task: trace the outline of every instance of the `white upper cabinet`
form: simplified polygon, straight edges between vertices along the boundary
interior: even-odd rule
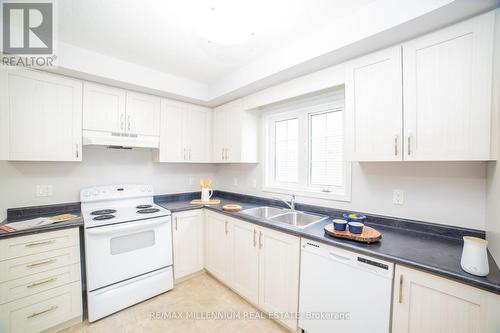
[[[38,71],[18,69],[4,69],[0,71],[1,84],[0,139],[0,157],[5,160],[32,161],[81,161],[82,109],[82,85],[81,81]]]
[[[130,134],[153,136],[158,136],[160,127],[160,98],[155,96],[137,93],[128,91],[126,98],[126,132]]]
[[[346,139],[348,159],[356,161],[393,161],[402,160],[402,85],[401,62],[401,46],[396,46],[354,60],[346,64]]]
[[[494,12],[490,12],[403,44],[403,81],[405,120],[404,126],[405,138],[405,160],[490,160],[492,75],[494,23]]]
[[[383,161],[406,160],[431,161],[479,160],[495,159],[493,142],[496,137],[496,127],[491,125],[497,118],[497,111],[492,106],[493,76],[498,74],[493,69],[495,12],[490,12],[405,43],[401,47],[397,46],[356,59],[346,64],[346,128],[348,159],[354,161]]]
[[[83,129],[108,132],[123,132],[125,129],[125,113],[126,91],[118,88],[87,82],[85,82],[83,93]]]
[[[190,104],[162,99],[161,114],[160,148],[155,159],[160,162],[188,162],[199,163],[210,162],[211,142],[211,109],[206,107],[198,106]]]
[[[251,111],[244,110],[242,100],[240,99],[229,103],[225,104],[214,109],[213,142],[213,148],[212,161],[222,163],[258,163],[257,155],[258,135],[258,115]]]
[[[211,125],[212,111],[210,108],[193,105],[188,105],[183,127],[184,131],[183,139],[187,150],[187,156],[190,162],[211,162],[211,150],[212,146],[211,133]]]
[[[161,98],[155,96],[133,92],[95,83],[85,82],[83,92],[83,144],[88,145],[158,148],[160,131],[160,108]]]

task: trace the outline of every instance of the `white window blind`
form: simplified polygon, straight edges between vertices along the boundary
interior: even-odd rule
[[[346,201],[350,201],[351,173],[351,167],[344,157],[344,91],[335,91],[273,105],[263,110],[263,121],[266,130],[265,151],[265,185],[264,190],[272,193],[291,194],[307,197]]]
[[[314,186],[320,186],[327,188],[330,186],[343,186],[344,180],[343,172],[344,168],[343,151],[343,137],[342,112],[336,111],[324,112],[326,113],[311,114],[310,117],[310,177],[310,184]]]
[[[298,181],[298,127],[299,123],[297,118],[295,118],[275,122],[275,180],[279,182],[288,182],[293,183]]]

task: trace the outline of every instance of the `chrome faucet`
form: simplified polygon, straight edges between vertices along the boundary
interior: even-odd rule
[[[287,201],[283,199],[279,198],[274,198],[283,202],[293,211],[295,211],[295,205],[296,199],[295,194],[292,194],[291,197],[290,203]]]

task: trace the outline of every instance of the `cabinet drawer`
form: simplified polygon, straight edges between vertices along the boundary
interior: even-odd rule
[[[3,282],[23,277],[42,272],[48,271],[80,262],[80,254],[79,247],[74,246],[48,252],[44,252],[37,254],[17,258],[3,261],[0,262],[0,282]]]
[[[75,282],[28,297],[17,300],[0,306],[0,323],[2,331],[13,333],[19,333],[40,332],[61,323],[82,315],[82,302],[80,282]]]
[[[79,244],[79,235],[78,228],[72,228],[70,229],[65,229],[51,232],[41,233],[25,236],[15,237],[0,241],[0,261],[39,253],[72,246]]]
[[[4,304],[24,297],[32,295],[57,287],[70,283],[80,281],[80,263],[71,265],[44,272],[31,275],[21,278],[1,283],[0,284],[0,304]]]

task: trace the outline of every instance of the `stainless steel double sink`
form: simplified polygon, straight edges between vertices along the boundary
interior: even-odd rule
[[[251,216],[259,218],[266,219],[270,222],[275,222],[282,223],[294,226],[300,228],[304,228],[310,225],[324,220],[328,218],[328,216],[318,215],[299,211],[282,208],[274,207],[263,206],[261,207],[257,207],[246,209],[241,211],[241,213]]]

